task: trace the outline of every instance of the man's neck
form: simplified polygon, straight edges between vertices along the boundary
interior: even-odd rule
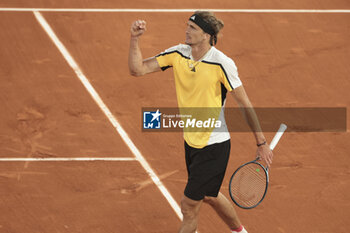
[[[211,47],[212,46],[206,43],[199,43],[201,44],[191,45],[192,49],[192,57],[195,58],[193,59],[197,61],[200,60],[210,49]]]

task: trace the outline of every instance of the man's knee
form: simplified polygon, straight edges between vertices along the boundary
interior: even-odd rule
[[[204,202],[212,206],[214,206],[217,202],[217,197],[215,197],[205,196],[203,200]]]
[[[185,218],[189,218],[193,219],[196,218],[199,212],[200,206],[202,201],[195,201],[190,199],[186,197],[184,197],[181,201],[181,211],[183,215]]]

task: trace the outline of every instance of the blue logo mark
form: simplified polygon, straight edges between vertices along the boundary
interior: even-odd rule
[[[143,114],[143,128],[146,129],[160,129],[161,127],[161,114],[163,114],[159,112],[159,108],[156,112],[144,111]]]

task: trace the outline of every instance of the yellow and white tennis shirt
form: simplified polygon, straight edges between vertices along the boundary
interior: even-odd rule
[[[239,78],[236,66],[233,60],[228,57],[213,46],[198,62],[193,59],[191,51],[191,46],[182,44],[167,49],[155,57],[163,71],[171,67],[173,68],[178,104],[179,108],[198,108],[219,109],[219,112],[215,118],[221,120],[222,125],[220,130],[214,129],[208,132],[188,132],[184,131],[184,140],[191,146],[197,148],[202,148],[205,146],[225,141],[230,138],[224,118],[224,108],[226,97],[226,93],[242,85],[240,78]]]

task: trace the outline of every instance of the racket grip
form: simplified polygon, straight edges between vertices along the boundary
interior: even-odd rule
[[[277,144],[280,139],[287,128],[287,126],[286,125],[282,123],[279,128],[277,132],[271,142],[270,145],[269,144],[271,150],[273,150]]]

